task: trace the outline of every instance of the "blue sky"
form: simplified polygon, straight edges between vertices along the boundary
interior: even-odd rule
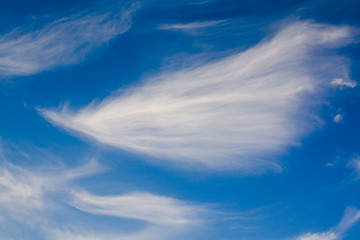
[[[360,112],[359,68],[360,64],[360,4],[353,0],[281,1],[186,0],[182,1],[158,0],[120,1],[15,1],[2,2],[0,14],[0,238],[8,240],[38,239],[73,240],[164,240],[168,239],[277,240],[354,240],[360,239]]]

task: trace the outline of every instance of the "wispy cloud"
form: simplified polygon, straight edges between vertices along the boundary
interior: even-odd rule
[[[353,170],[357,177],[358,178],[360,179],[360,157],[357,157],[355,158],[348,163],[348,166],[353,169]]]
[[[225,20],[219,20],[217,21],[210,21],[194,22],[183,24],[184,23],[172,24],[163,24],[157,27],[161,30],[182,31],[188,33],[196,33],[200,30],[213,27],[219,27],[223,26],[229,22]]]
[[[90,175],[97,174],[105,169],[93,160],[87,163],[74,168],[70,168],[62,166],[26,167],[16,165],[9,163],[6,159],[2,158],[0,168],[0,239],[6,239],[10,236],[14,239],[46,239],[39,236],[45,236],[44,230],[50,227],[53,223],[49,215],[56,213],[66,205],[66,199],[71,188],[76,179],[84,178]],[[27,233],[35,231],[39,235],[35,238],[30,238]]]
[[[334,240],[338,239],[338,237],[335,233],[331,232],[327,232],[323,233],[308,233],[304,235],[296,239],[298,240]]]
[[[60,240],[101,240],[105,239],[112,240],[153,240],[182,239],[177,237],[182,235],[181,231],[184,233],[184,228],[180,231],[172,228],[167,228],[163,226],[151,226],[153,227],[148,227],[142,230],[131,233],[117,233],[113,234],[106,232],[97,232],[86,230],[87,231],[71,230],[61,230],[53,229],[48,232],[49,239]]]
[[[336,123],[338,123],[342,121],[343,117],[343,115],[342,114],[338,114],[334,117],[333,121]]]
[[[49,233],[52,239],[71,240],[77,239],[96,240],[104,239],[117,240],[117,239],[126,240],[176,239],[190,231],[203,222],[201,215],[209,211],[206,208],[194,205],[172,198],[141,192],[137,192],[123,195],[113,196],[99,196],[84,192],[73,192],[72,201],[69,203],[81,211],[92,214],[139,220],[147,223],[147,226],[134,232],[115,232],[115,233],[91,231],[84,231],[70,227],[64,230],[52,229]]]
[[[107,42],[118,35],[125,32],[130,28],[132,21],[132,16],[137,7],[137,4],[129,4],[122,1],[123,6],[119,4],[109,6],[105,6],[105,9],[98,9],[97,11],[89,10],[53,21],[36,30],[30,30],[25,27],[17,28],[11,32],[4,35],[0,36],[0,76],[5,77],[30,75],[59,66],[63,66],[77,63],[83,61],[87,54],[92,50]]]
[[[139,192],[117,196],[97,196],[83,192],[75,192],[73,195],[73,201],[71,204],[75,207],[83,211],[95,214],[113,216],[125,218],[129,218],[141,220],[155,224],[166,225],[183,225],[196,222],[201,209],[201,207],[191,206],[181,201],[167,197],[158,196],[147,193]]]
[[[245,170],[258,170],[257,166],[278,167],[276,163],[265,157],[282,152],[289,146],[298,144],[298,140],[310,129],[309,124],[311,117],[308,107],[312,106],[334,76],[341,74],[346,66],[341,59],[334,56],[323,57],[316,54],[324,47],[333,47],[341,45],[349,39],[351,30],[347,27],[337,27],[306,22],[298,22],[284,28],[271,40],[265,41],[246,51],[193,69],[184,69],[177,72],[162,73],[136,88],[129,89],[121,96],[111,96],[99,103],[93,103],[77,112],[71,111],[66,106],[61,110],[39,109],[48,120],[57,125],[86,134],[100,142],[130,151],[143,153],[160,158],[185,163],[201,164],[211,168],[237,168]]]
[[[353,88],[357,86],[358,85],[357,82],[351,80],[346,77],[345,79],[343,78],[337,78],[332,81],[331,84],[340,88],[344,88],[348,87]]]
[[[296,238],[296,240],[340,240],[344,238],[344,234],[360,219],[360,211],[355,208],[351,207],[347,208],[343,217],[339,224],[335,227],[326,232],[318,233],[307,233]]]
[[[95,161],[88,162],[88,163],[77,168],[71,169],[63,169],[61,170],[52,168],[40,170],[39,169],[31,171],[25,168],[3,161],[2,165],[0,167],[0,207],[4,211],[10,212],[11,214],[16,213],[23,213],[29,210],[40,210],[51,205],[49,199],[47,198],[49,193],[58,192],[72,181],[76,179],[81,178],[103,171],[103,168]]]
[[[0,238],[2,239],[8,236],[19,236],[18,240],[30,237],[16,233],[19,228],[37,232],[36,239],[59,239],[63,240],[70,239],[114,239],[130,240],[171,239],[188,231],[201,222],[202,214],[208,209],[187,202],[164,196],[156,195],[145,192],[134,192],[129,194],[108,196],[98,195],[85,191],[86,186],[74,181],[103,172],[105,168],[96,161],[92,160],[82,165],[72,168],[63,166],[39,167],[31,167],[17,166],[8,162],[4,155],[0,153],[1,160],[0,173]],[[141,221],[133,223],[137,226],[136,230],[128,230],[120,226],[107,232],[93,227],[91,231],[87,231],[92,225],[85,221],[77,221],[72,218],[81,212],[91,214],[96,216],[101,215],[121,218]]]

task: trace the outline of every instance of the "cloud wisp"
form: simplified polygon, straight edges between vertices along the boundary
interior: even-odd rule
[[[94,49],[106,43],[118,35],[127,31],[130,27],[132,23],[132,16],[137,8],[137,4],[129,4],[123,1],[124,6],[118,6],[121,4],[115,4],[112,9],[107,6],[105,9],[96,11],[88,10],[81,13],[58,19],[45,25],[41,28],[36,30],[31,30],[24,28],[17,28],[9,33],[0,36],[0,77],[24,76],[35,74],[59,66],[64,66],[78,63],[84,60],[87,54]]]
[[[194,223],[200,221],[196,219],[202,209],[195,206],[190,206],[181,201],[172,198],[153,195],[148,193],[138,192],[125,195],[113,196],[98,196],[83,192],[75,192],[73,195],[73,200],[71,204],[82,211],[100,215],[106,215],[140,220],[159,225],[185,225],[190,223]]]
[[[93,240],[108,239],[115,240],[119,239],[124,240],[178,239],[177,237],[185,235],[195,227],[204,222],[202,218],[204,214],[210,211],[204,207],[193,205],[173,198],[155,195],[144,192],[135,192],[128,194],[113,196],[100,196],[85,192],[74,191],[72,195],[72,200],[68,203],[81,211],[91,214],[138,220],[148,224],[147,226],[134,232],[119,232],[115,233],[91,231],[84,231],[71,228],[60,230],[56,229],[52,229],[49,233],[52,239],[66,240],[81,239],[89,239]]]
[[[70,182],[76,179],[85,177],[103,171],[103,168],[95,161],[91,161],[86,164],[76,168],[59,170],[51,169],[31,171],[25,168],[3,161],[0,167],[0,208],[4,211],[12,213],[22,213],[33,210],[41,210],[51,205],[48,198],[47,198],[50,193],[58,192],[60,188],[64,188],[69,185]]]
[[[207,213],[209,209],[180,200],[165,196],[155,195],[145,192],[134,192],[129,194],[110,196],[97,195],[86,191],[87,185],[79,184],[76,180],[104,172],[105,167],[94,160],[72,168],[62,166],[42,167],[25,167],[12,164],[0,153],[0,223],[0,238],[2,239],[8,236],[22,236],[23,232],[16,234],[19,228],[26,229],[37,234],[36,239],[59,239],[63,240],[70,239],[120,239],[137,240],[142,239],[146,240],[155,239],[171,239],[193,229],[198,224],[202,223],[202,214]],[[126,220],[138,220],[139,222],[129,221],[136,226],[136,230],[128,230],[120,225],[106,232],[93,226],[85,220],[78,221],[76,217],[85,213],[97,216],[102,215],[101,219],[108,217]],[[92,231],[82,231],[91,227]],[[23,237],[13,239],[25,239]]]
[[[347,164],[348,166],[349,167],[353,169],[353,174],[355,174],[357,179],[360,179],[360,157],[356,157]]]
[[[346,88],[351,87],[349,88],[354,88],[358,85],[357,82],[351,80],[346,77],[345,79],[343,78],[337,78],[332,81],[331,84],[340,88]]]
[[[336,123],[340,123],[343,119],[343,115],[342,114],[338,114],[334,117],[333,121]]]
[[[93,103],[78,111],[72,111],[66,106],[61,110],[43,109],[39,110],[46,119],[56,125],[87,135],[98,141],[118,148],[188,165],[203,166],[212,169],[234,168],[246,171],[260,171],[266,168],[279,168],[278,164],[268,157],[285,151],[287,147],[297,145],[301,137],[311,128],[312,114],[310,110],[321,97],[332,79],[344,73],[346,69],[343,59],[333,55],[324,57],[321,49],[341,46],[350,39],[350,28],[303,22],[296,22],[285,27],[272,38],[264,41],[246,51],[191,69],[183,69],[176,72],[166,72],[152,78],[136,88],[127,89],[122,95],[110,96],[99,103]]]
[[[215,27],[221,27],[227,24],[229,22],[225,20],[220,20],[216,21],[210,21],[194,22],[183,24],[184,23],[172,24],[163,24],[157,27],[160,30],[178,31],[182,31],[186,33],[193,34],[198,33],[200,30]]]
[[[360,217],[360,211],[357,209],[352,207],[348,207],[350,208],[347,208],[343,217],[339,224],[335,227],[326,232],[318,233],[307,233],[296,238],[296,240],[341,240],[344,238],[344,234],[357,222],[359,221]]]
[[[112,240],[151,240],[155,239],[157,240],[180,239],[185,239],[177,236],[183,236],[186,229],[177,229],[169,228],[162,226],[152,226],[136,232],[130,233],[111,233],[105,232],[83,231],[67,229],[68,230],[61,230],[53,229],[48,233],[49,239],[56,240],[101,240],[105,239]]]

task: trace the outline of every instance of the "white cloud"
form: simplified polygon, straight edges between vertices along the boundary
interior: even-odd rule
[[[102,239],[117,240],[127,240],[178,239],[177,237],[182,236],[190,231],[201,222],[201,214],[209,211],[203,207],[192,205],[183,201],[167,197],[154,195],[142,192],[136,192],[128,194],[115,196],[100,196],[85,192],[77,191],[73,191],[72,201],[68,203],[81,211],[96,215],[101,215],[132,219],[144,221],[147,225],[141,229],[132,232],[130,231],[122,232],[120,227],[114,233],[92,230],[87,230],[81,229],[85,226],[77,226],[76,228],[69,226],[65,229],[49,229],[48,234],[51,239],[68,240],[98,240]]]
[[[348,165],[349,167],[353,168],[354,172],[357,176],[359,179],[360,177],[360,157],[358,157],[354,159],[349,162]]]
[[[355,208],[351,207],[347,208],[343,217],[339,224],[335,227],[326,232],[318,233],[307,233],[296,238],[296,240],[341,240],[344,238],[344,234],[360,219],[360,211]]]
[[[336,234],[332,232],[328,232],[324,233],[317,233],[311,234],[313,233],[308,233],[296,239],[299,240],[334,240],[338,239]]]
[[[341,114],[338,114],[334,117],[333,121],[336,123],[338,123],[342,121],[343,117]]]
[[[338,78],[334,79],[331,83],[333,85],[341,88],[348,87],[353,88],[357,86],[358,85],[357,82],[353,81],[349,79],[344,80],[344,78]]]
[[[96,161],[92,161],[74,168],[68,168],[59,165],[50,167],[21,167],[10,163],[5,159],[1,159],[0,172],[0,238],[5,239],[10,236],[16,239],[31,239],[28,234],[32,232],[36,232],[38,237],[35,239],[42,239],[44,229],[48,229],[53,224],[53,220],[50,216],[62,211],[72,185],[74,180],[98,173],[104,170]]]
[[[86,185],[80,185],[73,180],[97,174],[106,170],[97,161],[93,160],[77,167],[70,168],[59,164],[55,166],[39,167],[21,167],[10,163],[2,153],[2,147],[0,143],[0,238],[5,239],[10,236],[16,239],[29,239],[29,232],[36,232],[35,239],[55,239],[68,240],[93,239],[128,240],[173,239],[191,230],[201,222],[201,214],[207,212],[205,208],[187,203],[187,202],[164,196],[154,195],[144,192],[136,192],[129,194],[114,196],[103,196],[85,192]],[[134,231],[120,226],[110,229],[110,232],[105,232],[100,228],[95,227],[88,222],[78,219],[79,211],[85,212],[90,214],[116,217],[126,219],[133,219],[142,221],[133,223],[136,227]],[[100,220],[95,226],[101,225]]]
[[[93,12],[85,11],[79,14],[75,14],[69,17],[65,17],[52,22],[37,30],[29,30],[18,28],[7,34],[0,36],[0,76],[6,77],[11,76],[23,76],[33,74],[59,66],[63,66],[77,63],[83,61],[87,53],[99,46],[107,42],[118,35],[127,31],[131,25],[131,18],[136,8],[136,3],[126,7],[121,7],[114,5],[110,11],[108,6],[106,11],[98,12]]]
[[[134,192],[129,194],[114,196],[103,196],[95,195],[85,191],[78,187],[72,186],[71,182],[74,180],[103,172],[106,169],[97,162],[93,160],[75,168],[66,168],[60,167],[29,169],[15,165],[3,160],[0,169],[0,209],[10,212],[23,213],[29,210],[41,210],[50,205],[54,200],[48,197],[49,194],[59,192],[63,198],[55,201],[64,201],[68,204],[82,211],[98,215],[104,215],[141,220],[152,224],[161,225],[175,225],[173,226],[193,224],[201,222],[199,218],[200,213],[205,213],[205,208],[189,204],[183,201],[168,197],[156,195],[144,192]]]
[[[193,22],[184,24],[180,23],[176,24],[163,24],[157,27],[161,30],[182,31],[188,33],[197,33],[199,30],[212,27],[221,26],[219,27],[223,26],[228,23],[227,21],[223,20],[220,20],[216,21],[211,21]]]
[[[184,225],[198,221],[197,218],[201,210],[199,207],[189,205],[181,201],[172,198],[153,195],[149,193],[137,192],[125,195],[113,196],[97,196],[83,192],[74,192],[72,205],[80,210],[94,214],[105,215],[142,220],[153,224],[166,225]]]
[[[130,233],[121,233],[113,234],[97,232],[88,231],[68,230],[58,230],[54,229],[49,231],[49,239],[56,240],[101,240],[105,239],[110,240],[152,240],[156,239],[157,240],[178,239],[177,236],[181,235],[180,231],[184,232],[185,229],[181,229],[178,233],[178,230],[176,229],[157,226],[152,226],[136,232]]]
[[[45,171],[35,170],[31,171],[4,161],[0,169],[0,209],[11,214],[16,213],[23,213],[29,210],[40,210],[47,206],[51,205],[47,196],[49,193],[58,191],[68,185],[73,180],[97,173],[103,169],[94,161],[89,162],[86,164],[74,169],[46,169]]]
[[[10,164],[0,168],[0,209],[1,217],[0,238],[20,235],[14,232],[21,232],[24,226],[30,227],[41,239],[82,240],[96,240],[100,239],[121,240],[173,239],[191,230],[200,220],[200,212],[206,209],[182,201],[167,197],[154,195],[147,193],[135,193],[118,196],[98,196],[85,192],[71,183],[72,180],[94,174],[104,169],[95,162],[90,162],[77,168],[55,171],[41,171],[35,172]],[[134,231],[129,231],[120,227],[112,229],[112,233],[100,231],[95,229],[89,230],[90,226],[85,222],[79,222],[71,220],[79,212],[69,211],[58,207],[64,204],[73,206],[79,210],[90,214],[112,216],[123,218],[134,219],[143,221],[147,224]],[[62,219],[68,219],[68,223],[60,222],[56,218],[48,218],[53,214],[58,214],[63,210]],[[54,198],[49,195],[58,193]],[[14,239],[24,239],[20,237]],[[58,229],[59,225],[63,228]]]
[[[162,73],[136,88],[130,88],[120,96],[110,96],[99,103],[93,103],[76,112],[65,107],[60,110],[39,109],[46,119],[55,124],[84,134],[106,144],[123,149],[181,163],[202,165],[211,168],[235,168],[245,170],[259,170],[258,166],[279,168],[274,161],[269,160],[269,156],[283,152],[287,147],[296,145],[302,136],[311,128],[308,124],[313,120],[310,109],[321,96],[331,80],[346,68],[340,57],[317,55],[321,48],[338,46],[349,40],[351,30],[346,27],[337,27],[306,22],[298,22],[284,28],[270,40],[264,41],[244,52],[192,69],[184,69],[177,72]]]

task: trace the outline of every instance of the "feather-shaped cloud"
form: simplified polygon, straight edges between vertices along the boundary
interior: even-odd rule
[[[263,167],[278,167],[277,163],[268,157],[283,152],[287,147],[296,145],[304,134],[310,130],[311,107],[317,104],[333,77],[340,76],[345,72],[346,66],[342,59],[333,55],[324,57],[321,51],[325,48],[340,46],[349,40],[351,30],[347,27],[338,27],[307,22],[297,22],[285,27],[271,39],[262,42],[246,51],[191,69],[162,73],[136,88],[127,89],[122,95],[109,97],[98,103],[94,103],[78,111],[72,111],[65,107],[61,110],[39,109],[45,118],[56,125],[82,133],[100,142],[123,149],[181,163],[202,165],[211,168],[236,168],[248,171],[263,169]]]

